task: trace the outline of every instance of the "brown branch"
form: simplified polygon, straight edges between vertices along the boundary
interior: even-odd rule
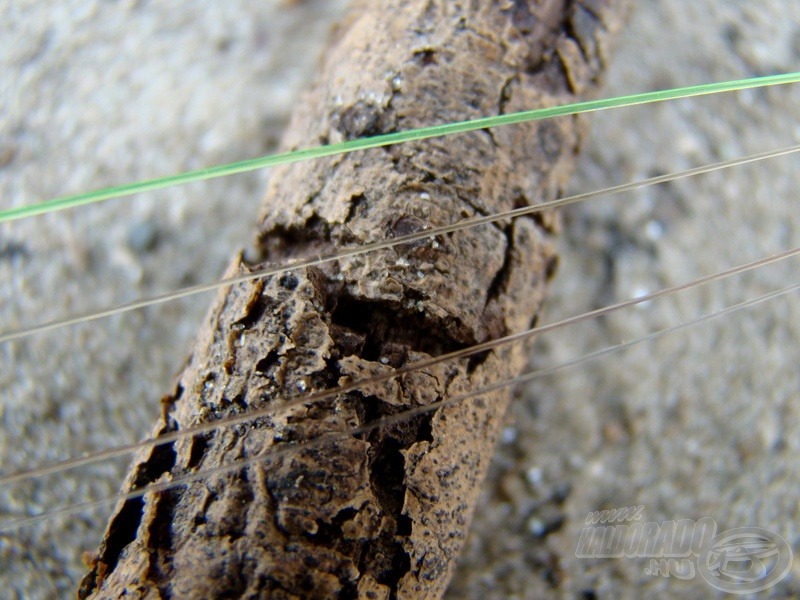
[[[355,436],[119,504],[78,597],[175,598],[438,598],[443,593],[461,547],[510,395],[494,392],[366,435]],[[529,327],[537,317],[556,259],[551,240],[557,226],[556,215],[547,214],[470,230],[282,276],[237,285],[221,292],[153,432],[158,434],[279,404],[299,392],[322,390]],[[286,148],[338,141],[433,124],[568,102],[594,92],[607,59],[607,45],[623,19],[625,1],[458,2],[426,0],[364,2],[339,31],[314,89],[297,108],[283,143]],[[229,276],[292,257],[380,239],[558,197],[572,168],[583,132],[579,118],[565,118],[384,148],[282,167],[274,171],[257,233],[257,260],[234,259]],[[409,373],[393,381],[259,419],[249,425],[225,428],[139,453],[122,488],[127,491],[215,467],[452,396],[516,374],[525,365],[528,348],[514,346]]]

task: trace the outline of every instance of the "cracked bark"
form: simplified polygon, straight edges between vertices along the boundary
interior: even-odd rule
[[[139,499],[120,502],[78,592],[79,597],[178,598],[438,598],[443,593],[462,544],[509,397],[506,391],[483,395],[400,424],[299,451]],[[557,228],[556,215],[549,213],[464,231],[221,290],[153,433],[157,435],[254,410],[275,407],[298,393],[327,389],[529,327],[536,319],[557,260],[551,242]],[[395,0],[360,4],[337,32],[318,82],[297,109],[284,139],[284,148],[304,148],[310,139],[329,142],[572,101],[595,92],[608,57],[608,45],[624,19],[625,0],[470,2]],[[571,117],[400,145],[275,168],[263,207],[257,238],[258,257],[249,262],[237,255],[226,275],[242,274],[296,256],[319,253],[557,198],[566,183],[583,135],[582,119]],[[124,485],[125,491],[212,468],[473,390],[519,373],[530,348],[519,344],[410,373],[381,384],[138,453]]]

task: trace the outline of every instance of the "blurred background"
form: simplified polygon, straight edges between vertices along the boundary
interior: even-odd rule
[[[721,531],[737,527],[764,527],[781,534],[797,554],[800,491],[797,458],[800,447],[798,298],[795,294],[540,378],[518,393],[450,594],[454,598],[710,597],[718,592],[698,576],[690,580],[645,575],[646,559],[579,559],[574,555],[587,512],[642,504],[644,521],[713,518]],[[53,3],[20,0],[0,6],[0,208],[272,153],[292,106],[314,72],[332,22],[344,13],[344,1],[106,2],[87,0]],[[0,225],[0,331],[5,332],[219,278],[233,253],[249,243],[268,172],[259,172],[175,188]],[[796,158],[788,157],[613,197],[599,198],[564,212],[560,270],[542,323],[552,322],[800,245]],[[211,298],[207,294],[0,345],[0,473],[8,473],[144,438],[159,409],[159,399],[182,364]],[[571,192],[582,192],[788,145],[800,138],[800,86],[786,86],[593,114],[591,132]],[[617,49],[603,97],[794,70],[800,62],[800,5],[790,0],[759,2],[664,1],[640,3]],[[540,337],[530,365],[549,368],[797,282],[796,259]],[[41,598],[68,596],[82,573],[81,552],[95,549],[112,506],[0,534],[0,597]],[[0,488],[0,519],[4,522],[117,493],[128,458]],[[800,560],[786,579],[763,594],[784,598],[800,594]]]

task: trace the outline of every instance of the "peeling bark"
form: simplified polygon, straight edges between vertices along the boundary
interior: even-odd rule
[[[461,547],[510,395],[505,391],[486,394],[395,425],[280,456],[236,471],[120,503],[78,592],[79,598],[438,598],[442,595]],[[551,240],[557,229],[557,215],[546,213],[460,232],[222,289],[173,392],[166,397],[155,435],[278,405],[299,393],[325,390],[530,327],[537,317],[557,260]],[[297,108],[283,143],[287,150],[422,126],[564,103],[594,93],[608,58],[608,44],[624,18],[625,0],[466,2],[424,0],[362,2],[336,34],[317,85]],[[581,118],[573,117],[411,143],[285,166],[273,171],[257,234],[258,259],[235,258],[226,275],[242,274],[301,255],[316,254],[558,198],[572,168],[583,133]],[[212,468],[467,392],[516,375],[524,367],[529,348],[519,344],[416,371],[377,385],[138,453],[122,490],[126,491]]]

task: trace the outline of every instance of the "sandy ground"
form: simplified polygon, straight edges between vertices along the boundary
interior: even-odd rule
[[[776,531],[800,552],[798,453],[800,446],[798,308],[795,294],[537,379],[521,392],[492,470],[461,567],[452,583],[452,598],[511,598],[711,597],[720,593],[699,576],[686,580],[645,574],[648,558],[576,558],[576,548],[590,511],[642,505],[644,521],[714,518],[720,530],[756,526]],[[343,2],[93,2],[51,3],[17,0],[0,7],[0,206],[5,207],[259,155],[271,151],[298,91],[311,74],[330,20],[340,12]],[[248,243],[266,173],[256,173],[162,191],[0,226],[0,331],[15,329],[218,278],[233,251]],[[585,204],[566,212],[561,266],[544,323],[557,320],[800,245],[796,158],[784,158]],[[5,473],[140,439],[148,430],[161,393],[180,366],[210,298],[201,296],[0,345],[0,468]],[[800,6],[792,0],[758,2],[673,0],[641,3],[611,71],[605,96],[794,70],[800,62]],[[792,86],[598,114],[573,191],[584,191],[787,145],[800,137],[796,116],[800,87]],[[796,260],[540,337],[532,365],[544,369],[795,283]],[[0,534],[0,597],[67,597],[81,571],[80,553],[96,546],[110,506]],[[0,489],[0,518],[4,521],[115,493],[127,459]],[[800,558],[786,578],[762,594],[786,598],[800,594]]]

